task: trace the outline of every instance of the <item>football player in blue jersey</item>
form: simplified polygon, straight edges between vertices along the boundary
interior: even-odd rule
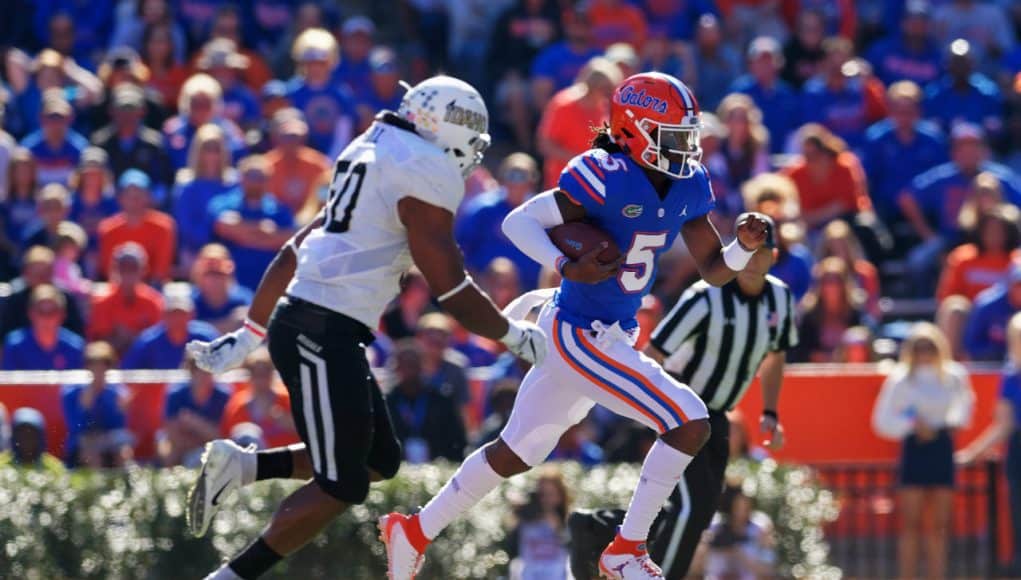
[[[572,159],[562,173],[556,189],[539,194],[507,216],[502,230],[526,255],[562,273],[563,282],[544,305],[537,321],[549,338],[551,355],[529,372],[519,390],[512,415],[500,438],[468,457],[448,484],[416,515],[391,514],[380,520],[392,579],[410,580],[420,568],[427,545],[440,531],[507,478],[544,461],[567,429],[583,419],[596,403],[656,430],[659,436],[644,462],[639,483],[619,532],[598,561],[601,574],[612,579],[661,579],[663,574],[644,548],[652,522],[692,459],[710,435],[706,406],[692,390],[676,381],[654,361],[633,348],[637,329],[636,312],[656,277],[657,259],[681,233],[704,281],[721,286],[735,277],[766,239],[766,223],[752,213],[736,225],[737,240],[724,247],[708,216],[715,203],[708,176],[701,162],[699,107],[691,91],[676,78],[660,73],[642,73],[626,79],[613,93],[609,126],[598,131],[592,149]],[[569,260],[550,240],[546,230],[561,224],[585,221],[609,233],[624,255],[610,264],[597,258],[606,245],[596,247],[577,260]],[[521,298],[507,309],[524,311],[547,296],[540,293]]]

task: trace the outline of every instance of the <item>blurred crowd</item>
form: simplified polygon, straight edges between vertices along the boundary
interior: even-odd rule
[[[326,197],[334,156],[383,109],[397,109],[404,90],[398,86],[443,70],[474,83],[487,97],[495,146],[471,177],[455,229],[470,271],[501,307],[526,290],[558,283],[501,235],[501,219],[536,192],[552,186],[567,160],[588,148],[595,129],[607,120],[609,96],[617,82],[634,72],[659,69],[691,85],[703,110],[702,147],[716,197],[715,221],[724,238],[731,237],[734,217],[746,209],[768,213],[778,224],[780,257],[773,274],[789,284],[800,301],[801,346],[789,355],[794,362],[863,362],[895,357],[917,320],[938,321],[951,360],[1005,362],[1008,318],[1021,309],[1021,5],[1005,0],[586,0],[395,0],[382,2],[274,0],[3,0],[0,42],[5,56],[0,72],[0,336],[3,370],[89,369],[93,382],[65,388],[62,403],[69,434],[63,459],[70,465],[115,465],[131,460],[136,440],[124,418],[131,391],[102,378],[107,369],[189,369],[191,380],[168,389],[154,462],[194,465],[201,442],[222,434],[262,446],[295,441],[286,395],[263,351],[246,364],[252,378],[244,385],[222,385],[186,360],[183,344],[236,328],[266,266],[285,239],[315,216]],[[436,307],[424,278],[412,271],[382,322],[370,355],[388,387],[388,402],[409,461],[454,460],[500,433],[525,368],[498,345],[467,333]],[[640,460],[654,436],[598,411],[564,436],[553,458],[597,462]],[[644,339],[697,273],[681,241],[664,258],[654,290],[639,313]],[[45,420],[26,408],[11,411],[15,430]]]

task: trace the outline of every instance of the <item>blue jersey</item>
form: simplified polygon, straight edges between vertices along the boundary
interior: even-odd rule
[[[589,327],[595,319],[608,324],[619,322],[625,330],[638,326],[635,317],[643,297],[648,294],[656,277],[658,256],[672,246],[684,222],[703,216],[713,209],[715,202],[707,171],[701,165],[691,178],[674,181],[665,199],[661,199],[641,167],[624,154],[594,149],[573,158],[562,172],[558,184],[559,190],[585,209],[589,222],[609,233],[626,258],[617,277],[597,284],[584,284],[563,280],[555,299],[564,320],[576,326]]]

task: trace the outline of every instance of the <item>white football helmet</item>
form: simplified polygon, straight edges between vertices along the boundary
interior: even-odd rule
[[[425,80],[407,90],[398,111],[398,115],[414,124],[418,134],[441,148],[466,178],[477,165],[481,163],[485,151],[492,141],[488,132],[488,110],[479,92],[468,83],[449,76],[439,75]]]

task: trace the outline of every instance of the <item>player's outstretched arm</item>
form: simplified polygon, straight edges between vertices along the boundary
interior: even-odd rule
[[[246,357],[262,343],[266,333],[265,329],[277,301],[282,297],[294,274],[297,264],[296,250],[310,231],[322,225],[321,215],[301,229],[279,250],[265,272],[257,288],[245,322],[240,329],[222,336],[210,342],[198,341],[190,341],[186,347],[200,368],[213,373],[221,373],[241,365]]]
[[[453,214],[447,210],[412,197],[405,197],[398,202],[398,216],[406,228],[409,247],[412,257],[444,309],[449,312],[470,332],[503,342],[517,355],[536,364],[540,363],[546,352],[545,337],[538,327],[528,322],[508,320],[497,308],[490,298],[476,286],[464,269],[463,257],[453,235]]]
[[[702,279],[714,286],[721,286],[732,280],[746,265],[755,251],[765,243],[767,223],[753,214],[745,214],[736,227],[737,238],[725,247],[716,229],[707,215],[686,222],[682,227],[682,234],[688,249],[695,261]]]

